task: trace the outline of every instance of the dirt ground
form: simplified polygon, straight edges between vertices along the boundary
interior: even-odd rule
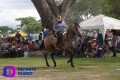
[[[109,75],[109,73],[99,74],[101,73],[95,72],[94,73],[88,72],[61,72],[57,73],[45,74],[38,75],[40,76],[26,77],[28,78],[24,77],[20,77],[10,78],[12,79],[4,77],[3,78],[1,75],[0,80],[100,80],[100,77],[102,77],[102,75]]]

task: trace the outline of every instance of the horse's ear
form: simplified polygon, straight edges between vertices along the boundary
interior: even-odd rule
[[[80,28],[79,24],[77,22],[74,23],[76,27],[77,26]]]
[[[77,22],[73,23],[76,25],[77,25]]]

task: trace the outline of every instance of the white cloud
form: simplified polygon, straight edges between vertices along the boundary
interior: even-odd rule
[[[33,2],[32,4],[31,0],[0,0],[0,9],[34,9]]]
[[[19,10],[13,9],[9,10],[7,9],[5,10],[3,11],[5,12],[0,13],[0,26],[9,26],[14,28],[18,28],[15,26],[17,25],[17,21],[15,20],[16,18],[25,17],[29,16],[36,17],[36,19],[40,19],[38,14],[36,10],[30,9],[23,10],[25,9]]]
[[[17,23],[15,20],[17,18],[21,17],[25,17],[30,16],[38,18],[36,19],[40,19],[40,18],[37,11],[31,1],[32,0],[0,0],[0,26],[9,26],[13,28],[18,28],[16,27]]]

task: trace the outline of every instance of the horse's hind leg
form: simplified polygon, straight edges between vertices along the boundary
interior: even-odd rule
[[[44,56],[45,58],[46,64],[49,68],[50,65],[48,64],[47,55],[46,53]]]
[[[55,68],[56,66],[56,62],[54,58],[54,54],[53,53],[50,55],[53,61],[54,65]]]

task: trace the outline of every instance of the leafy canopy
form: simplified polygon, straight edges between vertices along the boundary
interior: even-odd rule
[[[37,20],[33,17],[26,17],[24,18],[17,18],[16,20],[21,22],[21,24],[19,25],[22,29],[24,31],[28,33],[37,33],[41,31],[42,29],[40,20]]]

